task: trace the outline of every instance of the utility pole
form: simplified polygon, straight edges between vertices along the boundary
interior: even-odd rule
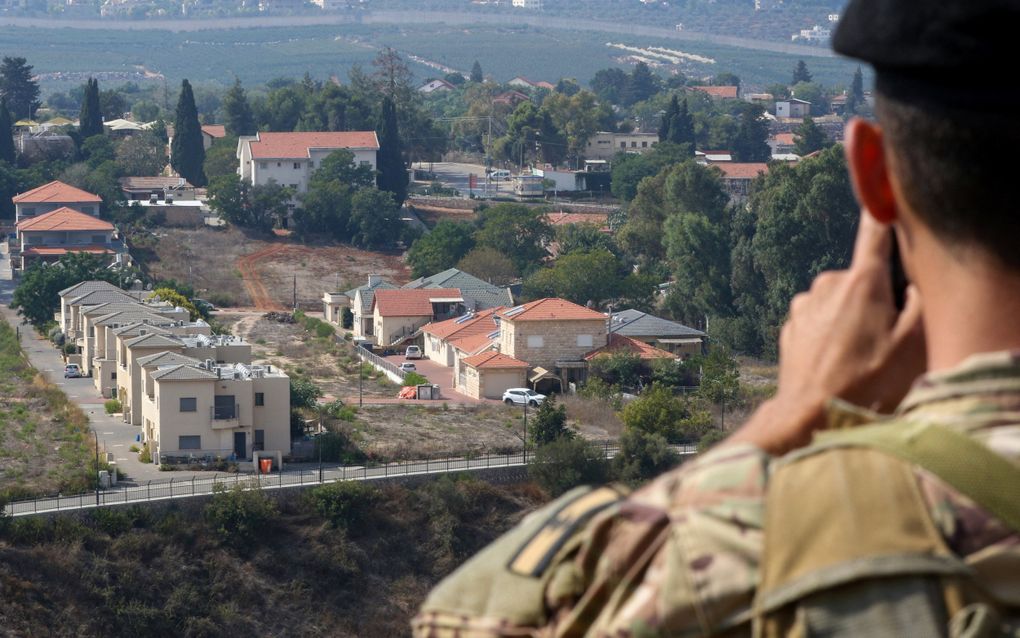
[[[96,506],[98,507],[100,503],[99,490],[99,453],[98,432],[94,430],[95,444],[95,459],[96,463],[95,478],[96,483],[95,484]]]
[[[293,310],[297,311],[297,302],[296,279],[296,273],[293,279]]]
[[[318,404],[318,433],[317,438],[319,483],[323,482],[322,448],[323,443],[322,436],[323,432],[322,419],[322,412],[324,408],[323,404]]]
[[[528,402],[527,398],[524,403],[524,417],[523,421],[524,437],[524,464],[527,465],[527,447],[528,443],[527,432],[527,424]]]

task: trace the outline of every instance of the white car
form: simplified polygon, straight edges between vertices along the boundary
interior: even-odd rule
[[[399,365],[399,369],[404,372],[412,372],[416,371],[416,364],[408,362],[404,362]]]
[[[524,405],[535,407],[542,404],[547,396],[526,388],[511,388],[504,392],[502,398],[503,402],[509,405],[511,404]]]
[[[421,349],[415,345],[411,345],[406,348],[405,353],[405,359],[421,359],[422,357]]]

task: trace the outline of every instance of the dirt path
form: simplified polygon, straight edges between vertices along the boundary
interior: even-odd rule
[[[295,246],[282,243],[274,243],[262,249],[241,257],[235,263],[242,276],[242,282],[251,298],[253,307],[261,311],[287,311],[285,307],[272,298],[259,272],[260,264],[271,262],[283,257],[291,257],[310,253],[311,249],[301,246]]]

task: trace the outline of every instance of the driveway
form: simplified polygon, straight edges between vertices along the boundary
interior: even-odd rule
[[[499,401],[485,399],[479,400],[456,391],[453,376],[453,368],[445,366],[424,358],[419,360],[408,361],[415,364],[417,372],[427,378],[431,383],[439,385],[444,401],[455,403],[473,404],[490,403],[499,403]],[[401,354],[386,357],[384,358],[397,366],[408,360]]]

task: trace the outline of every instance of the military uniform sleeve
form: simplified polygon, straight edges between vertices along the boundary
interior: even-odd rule
[[[762,538],[761,527],[768,457],[751,446],[725,446],[663,476],[628,498],[609,488],[571,493],[532,515],[437,586],[413,622],[416,637],[492,638],[499,636],[636,636],[649,634],[708,635],[746,623],[756,581]]]

